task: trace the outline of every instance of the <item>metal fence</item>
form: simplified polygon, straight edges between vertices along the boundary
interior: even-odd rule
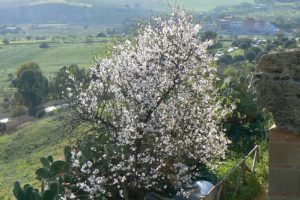
[[[223,179],[216,184],[209,192],[206,197],[205,197],[200,200],[219,200],[226,199],[225,192],[225,184],[228,179],[234,172],[239,171],[239,175],[237,181],[236,179],[236,184],[234,192],[234,194],[232,195],[236,196],[239,190],[241,185],[246,183],[246,176],[247,172],[250,173],[255,173],[257,163],[259,160],[259,146],[257,145],[249,152],[250,153],[246,156],[236,165],[225,175]],[[247,160],[252,157],[253,155],[253,160],[251,166],[247,166]]]

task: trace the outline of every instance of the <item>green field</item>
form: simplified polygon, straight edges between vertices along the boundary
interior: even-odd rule
[[[48,49],[40,49],[38,43],[26,43],[24,44],[20,44],[0,45],[0,101],[2,102],[3,96],[11,96],[11,92],[13,89],[9,87],[8,74],[10,73],[14,74],[16,70],[22,63],[30,61],[37,62],[40,66],[44,74],[49,77],[53,76],[58,70],[64,66],[67,66],[71,64],[77,64],[81,67],[85,67],[86,68],[93,64],[93,58],[96,56],[103,56],[105,53],[105,43],[93,43],[89,44],[85,43],[76,43],[72,44],[58,43],[50,43]]]
[[[178,4],[191,11],[207,11],[212,9],[218,6],[225,5],[234,5],[239,4],[245,2],[254,3],[254,0],[158,0],[138,0],[140,1],[132,0],[113,0],[115,1],[107,0],[99,0],[97,1],[93,1],[96,5],[107,6],[111,6],[118,7],[126,5],[133,5],[137,3],[142,7],[147,9],[148,8],[154,10],[165,10],[170,7],[168,6],[171,5],[176,5]],[[77,2],[92,2],[87,0],[86,1],[78,0],[77,0]]]
[[[20,44],[2,45],[0,49],[0,71],[7,71],[16,70],[23,62],[33,61],[38,63],[43,71],[47,73],[56,71],[62,67],[66,65],[77,64],[82,67],[86,67],[92,64],[93,58],[95,56],[104,55],[104,44],[92,43],[93,44],[79,43],[69,44],[61,43],[50,43],[49,45],[50,47],[46,49],[39,48],[39,44],[31,43],[26,44]]]

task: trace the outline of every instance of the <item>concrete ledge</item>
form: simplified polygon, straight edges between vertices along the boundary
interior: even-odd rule
[[[290,131],[278,128],[274,128],[270,130],[269,137],[269,195],[269,200],[291,200],[300,199],[300,135]]]
[[[269,196],[269,200],[299,200],[299,197],[293,197],[279,196]]]

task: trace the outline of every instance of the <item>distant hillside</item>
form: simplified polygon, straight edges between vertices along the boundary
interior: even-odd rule
[[[121,24],[125,19],[139,17],[145,17],[151,12],[140,9],[129,8],[99,7],[95,7],[77,6],[65,4],[53,3],[49,3],[45,4],[41,4],[26,6],[22,6],[13,8],[9,7],[0,9],[0,23],[5,24],[19,24],[23,23],[38,24],[52,23],[73,24],[93,24],[102,25]]]
[[[125,20],[135,18],[143,18],[148,16],[157,12],[166,12],[171,5],[179,4],[182,6],[193,12],[206,11],[221,5],[236,4],[244,2],[253,2],[253,0],[208,0],[210,1],[202,0],[171,0],[167,1],[161,0],[34,0],[0,0],[0,24],[12,24],[29,23],[33,24],[54,23],[85,24],[108,25],[121,24]]]
[[[275,1],[282,2],[300,2],[300,0],[277,0]]]

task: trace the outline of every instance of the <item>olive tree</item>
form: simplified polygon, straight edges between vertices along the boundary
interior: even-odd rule
[[[108,198],[117,199],[115,192],[117,192],[119,197],[127,199],[142,199],[148,191],[162,191],[171,186],[179,191],[184,184],[190,183],[193,177],[192,171],[200,164],[214,165],[215,160],[225,156],[228,141],[220,125],[225,116],[230,112],[229,106],[225,106],[215,86],[216,76],[216,69],[211,65],[214,58],[207,53],[207,48],[211,43],[207,41],[203,41],[198,37],[201,26],[192,22],[192,17],[179,8],[174,8],[168,19],[157,17],[146,26],[140,29],[137,37],[115,47],[114,56],[106,59],[99,59],[91,69],[89,85],[85,87],[72,76],[70,78],[76,87],[68,89],[69,104],[82,121],[91,123],[96,127],[102,127],[101,132],[105,137],[106,141],[92,147],[94,158],[86,160],[82,158],[83,154],[79,151],[73,152],[74,172],[79,176],[77,186],[88,193],[90,199],[96,199],[102,195]],[[76,196],[75,190],[70,196]]]
[[[17,90],[16,96],[18,103],[24,105],[32,109],[39,105],[44,101],[47,96],[48,88],[48,82],[46,78],[42,73],[38,64],[33,62],[29,62],[29,63],[22,64],[20,68],[18,69],[16,74],[17,76],[16,81],[16,85],[15,83]]]

